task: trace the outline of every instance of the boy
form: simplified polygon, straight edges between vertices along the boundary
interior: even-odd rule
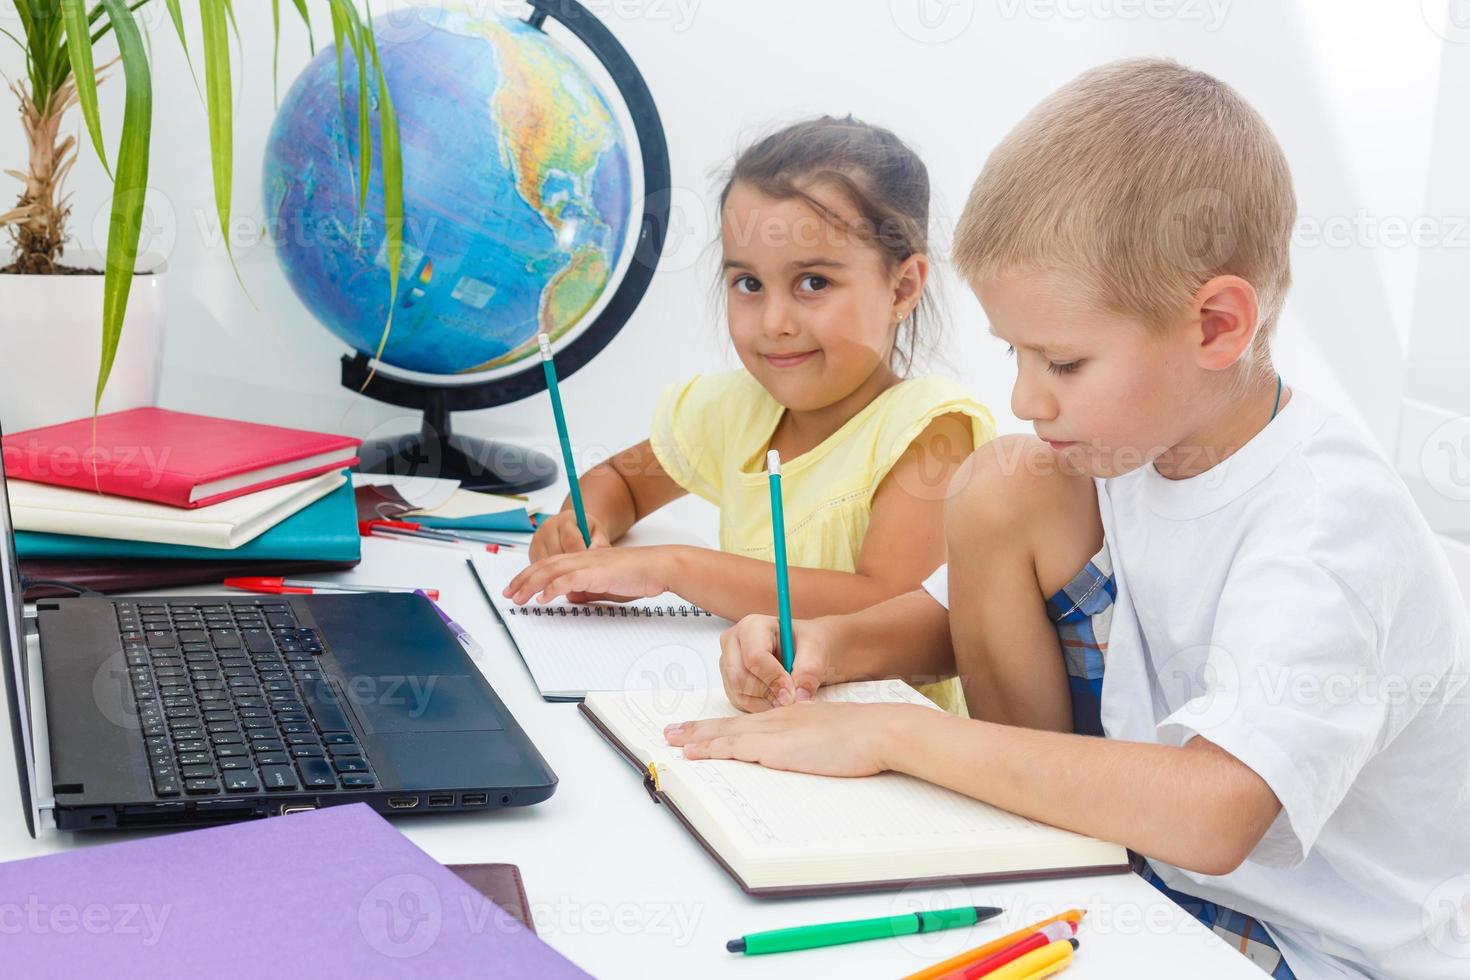
[[[959,475],[945,513],[949,565],[917,591],[856,614],[798,623],[792,676],[774,666],[775,628],[769,617],[749,617],[725,635],[722,671],[733,702],[757,715],[671,726],[666,737],[692,757],[733,757],[778,767],[848,776],[898,769],[1048,823],[1123,843],[1145,859],[1141,872],[1276,977],[1465,977],[1464,875],[1470,871],[1470,622],[1442,551],[1398,478],[1357,430],[1284,384],[1270,365],[1269,338],[1289,283],[1288,246],[1296,209],[1285,159],[1262,120],[1223,82],[1168,62],[1141,59],[1088,71],[1041,104],[995,151],[973,189],[956,234],[955,261],[1018,361],[1012,409],[1034,424],[1039,440],[999,440],[977,451]],[[920,676],[958,672],[974,720],[911,706],[804,703],[819,684],[876,675]]]

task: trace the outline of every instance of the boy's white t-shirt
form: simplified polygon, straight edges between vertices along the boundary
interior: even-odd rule
[[[1270,424],[1227,460],[1191,480],[1168,481],[1150,464],[1123,476],[1095,482],[1118,591],[1107,646],[1101,705],[1103,728],[1110,739],[1178,745],[1203,735],[1260,774],[1281,801],[1282,811],[1246,861],[1229,875],[1209,876],[1150,861],[1159,876],[1179,891],[1228,906],[1265,923],[1299,980],[1351,977],[1467,978],[1470,971],[1470,619],[1443,551],[1397,474],[1349,423],[1297,392]],[[929,590],[947,604],[942,578]]]

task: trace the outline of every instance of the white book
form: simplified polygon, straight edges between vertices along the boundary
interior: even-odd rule
[[[484,589],[544,699],[557,701],[580,700],[591,692],[645,689],[698,690],[719,686],[720,634],[732,624],[670,593],[626,603],[571,604],[561,597],[543,606],[535,601],[519,607],[502,596],[502,591],[527,564],[525,554],[473,554],[470,561]]]
[[[580,710],[621,754],[643,774],[650,791],[667,806],[744,891],[759,897],[875,890],[922,884],[936,885],[1127,872],[1129,863],[1126,848],[1025,818],[914,777],[892,772],[855,779],[772,770],[741,761],[684,759],[682,749],[667,745],[661,731],[670,722],[739,715],[719,689],[707,691],[646,690],[589,694]],[[941,710],[903,681],[894,679],[834,685],[819,689],[817,700],[905,703]]]
[[[198,508],[186,509],[147,501],[20,480],[7,481],[13,525],[18,530],[233,550],[341,486],[347,479],[341,471],[331,471],[306,480],[262,490]]]

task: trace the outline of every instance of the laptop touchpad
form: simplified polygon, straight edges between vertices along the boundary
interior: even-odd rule
[[[378,734],[502,730],[502,723],[478,679],[461,675],[354,677],[345,693],[368,732]],[[368,691],[366,681],[373,681],[372,690]]]

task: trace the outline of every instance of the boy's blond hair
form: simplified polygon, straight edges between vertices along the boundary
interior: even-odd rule
[[[1183,311],[1201,285],[1216,275],[1235,274],[1250,282],[1258,294],[1260,328],[1255,352],[1263,354],[1289,285],[1289,244],[1297,210],[1287,162],[1265,122],[1233,89],[1211,76],[1162,59],[1132,59],[1109,63],[1086,72],[1047,98],[1010,132],[991,155],[971,191],[954,236],[953,261],[968,282],[1016,269],[1081,274],[1102,306],[1160,327]]]

